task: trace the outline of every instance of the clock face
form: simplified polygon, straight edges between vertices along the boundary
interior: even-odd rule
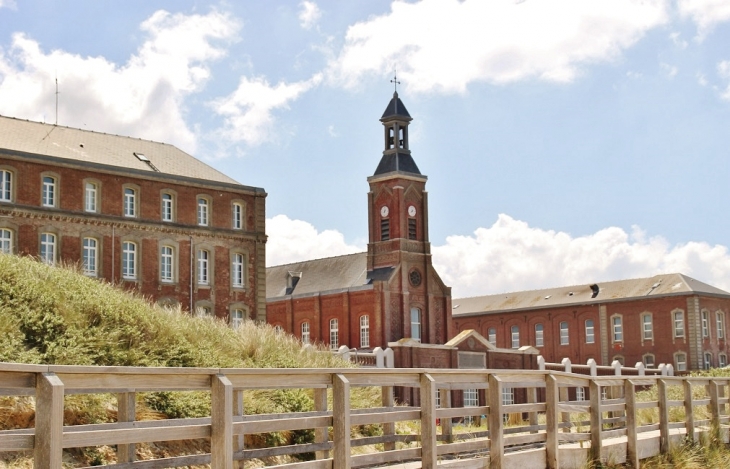
[[[415,206],[412,205],[408,207],[408,214],[409,216],[414,217],[416,214],[416,210]]]
[[[381,216],[383,217],[387,217],[389,213],[389,209],[387,206],[383,206],[380,211]]]

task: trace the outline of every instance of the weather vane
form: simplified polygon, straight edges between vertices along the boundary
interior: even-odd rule
[[[401,82],[397,80],[397,73],[395,69],[394,70],[394,76],[392,80],[389,81],[392,83],[394,83],[394,90],[397,94],[397,85],[401,84]]]

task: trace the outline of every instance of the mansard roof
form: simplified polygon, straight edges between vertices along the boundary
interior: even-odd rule
[[[99,165],[108,169],[119,169],[149,176],[169,175],[232,185],[241,186],[238,182],[185,152],[170,144],[43,123],[2,116],[0,116],[0,151],[4,150],[8,153],[43,158],[51,157],[63,159],[72,164],[84,164],[91,167]]]
[[[487,313],[499,313],[575,305],[601,304],[611,302],[660,297],[694,295],[730,298],[730,293],[677,272],[644,278],[621,280],[617,281],[588,283],[580,285],[525,291],[456,299],[452,300],[454,318]]]
[[[270,267],[266,268],[266,291],[267,301],[290,295],[295,296],[304,296],[322,293],[335,293],[339,291],[372,289],[372,282],[377,281],[385,281],[389,280],[394,269],[390,267],[367,271],[367,252],[362,252],[341,256],[311,260]],[[290,278],[298,278],[293,287]]]

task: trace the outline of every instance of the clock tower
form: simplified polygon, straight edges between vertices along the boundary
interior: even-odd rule
[[[433,267],[428,236],[428,201],[425,186],[428,177],[421,174],[411,154],[408,128],[412,119],[396,91],[380,120],[384,128],[384,150],[380,161],[373,175],[368,178],[370,189],[368,196],[369,238],[367,258],[367,268],[371,278],[388,278],[388,282],[379,282],[382,289],[382,309],[387,342],[408,338],[424,343],[443,344],[451,337],[451,289],[445,286]]]

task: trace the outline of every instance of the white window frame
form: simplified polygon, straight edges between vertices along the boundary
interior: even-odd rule
[[[702,327],[702,337],[705,338],[709,338],[710,336],[709,317],[709,311],[705,310],[704,309],[701,313]]]
[[[240,328],[244,321],[245,317],[245,313],[244,309],[239,308],[235,308],[231,310],[230,317],[230,325],[232,329],[236,330]]]
[[[642,361],[646,369],[647,368],[655,368],[655,358],[654,354],[648,353],[642,357]]]
[[[244,213],[243,204],[239,202],[234,202],[232,205],[232,229],[238,230],[242,230],[243,228]]]
[[[720,353],[718,356],[718,364],[720,368],[723,368],[727,366],[727,355],[724,353]]]
[[[206,286],[210,285],[210,251],[206,249],[197,249],[197,284],[202,286]]]
[[[13,179],[14,173],[6,169],[0,169],[0,202],[12,202],[13,196]]]
[[[703,353],[703,368],[704,370],[708,370],[712,368],[712,364],[713,360],[712,353],[707,351]]]
[[[162,245],[160,248],[160,281],[163,283],[174,283],[175,277],[174,272],[175,274],[175,247],[167,245]]]
[[[84,237],[82,241],[82,266],[84,275],[92,277],[98,277],[98,259],[99,247],[98,249],[99,242],[95,237]]]
[[[577,387],[575,388],[576,396],[576,401],[585,401],[585,387]]]
[[[675,338],[685,338],[685,332],[684,311],[680,310],[676,310],[672,312],[673,326],[673,332]]]
[[[331,350],[338,350],[339,346],[339,322],[337,318],[330,319],[330,329],[329,327],[330,344],[329,345]]]
[[[503,387],[502,390],[502,405],[512,405],[515,403],[514,398],[514,389],[511,387]]]
[[[13,254],[14,249],[13,240],[14,242],[13,230],[6,228],[0,228],[0,252],[7,254]]]
[[[560,333],[560,345],[569,345],[569,325],[567,321],[563,321],[559,323]]]
[[[474,388],[468,388],[463,390],[463,407],[477,407],[479,404],[478,394],[478,390]],[[474,422],[474,416],[465,416],[464,419],[464,425],[472,425]]]
[[[127,280],[137,280],[138,243],[132,241],[122,241],[122,279]]]
[[[161,221],[166,222],[174,222],[174,202],[175,198],[174,195],[168,192],[163,192],[161,196]]]
[[[98,183],[91,181],[86,181],[84,184],[84,208],[85,212],[92,213],[98,213]]]
[[[543,347],[544,345],[544,327],[542,323],[536,323],[535,326],[535,346],[538,347]]]
[[[302,344],[310,344],[311,342],[311,327],[309,322],[305,321],[306,322],[301,323],[300,330],[301,328],[301,340]]]
[[[41,261],[49,265],[54,266],[56,261],[57,251],[57,235],[49,232],[43,232],[40,236],[40,247],[39,256]]]
[[[687,356],[685,352],[677,352],[674,354],[675,364],[675,370],[678,371],[686,371],[687,369]]]
[[[716,314],[716,318],[717,336],[718,339],[724,339],[725,335],[725,329],[724,312],[720,311],[718,311],[714,314]]]
[[[123,217],[133,218],[137,217],[137,189],[130,187],[123,187]]]
[[[645,313],[641,315],[642,340],[653,340],[653,318],[651,313]]]
[[[245,285],[244,279],[245,265],[245,257],[243,253],[234,252],[232,256],[231,263],[231,277],[232,287],[237,288],[243,288]]]
[[[515,325],[514,325],[510,327],[511,335],[511,348],[514,349],[519,349],[520,345],[520,339],[519,326]]]
[[[42,194],[41,205],[44,207],[56,207],[58,197],[57,196],[57,177],[50,175],[42,175]]]
[[[420,308],[415,307],[411,307],[410,311],[411,327],[411,339],[421,342],[422,336],[422,313]]]
[[[197,196],[197,222],[198,226],[209,226],[210,220],[210,201],[208,198],[201,196]]]
[[[360,318],[360,348],[370,348],[370,340],[369,342],[370,337],[369,316],[367,315],[361,315]]]
[[[621,315],[612,315],[611,318],[611,332],[612,342],[615,343],[623,342],[623,319]]]
[[[496,328],[492,327],[491,326],[488,330],[488,342],[492,344],[492,345],[496,347],[497,345],[497,339]]]
[[[586,319],[584,325],[585,323],[585,328],[586,344],[591,344],[595,343],[595,324],[593,319]]]

